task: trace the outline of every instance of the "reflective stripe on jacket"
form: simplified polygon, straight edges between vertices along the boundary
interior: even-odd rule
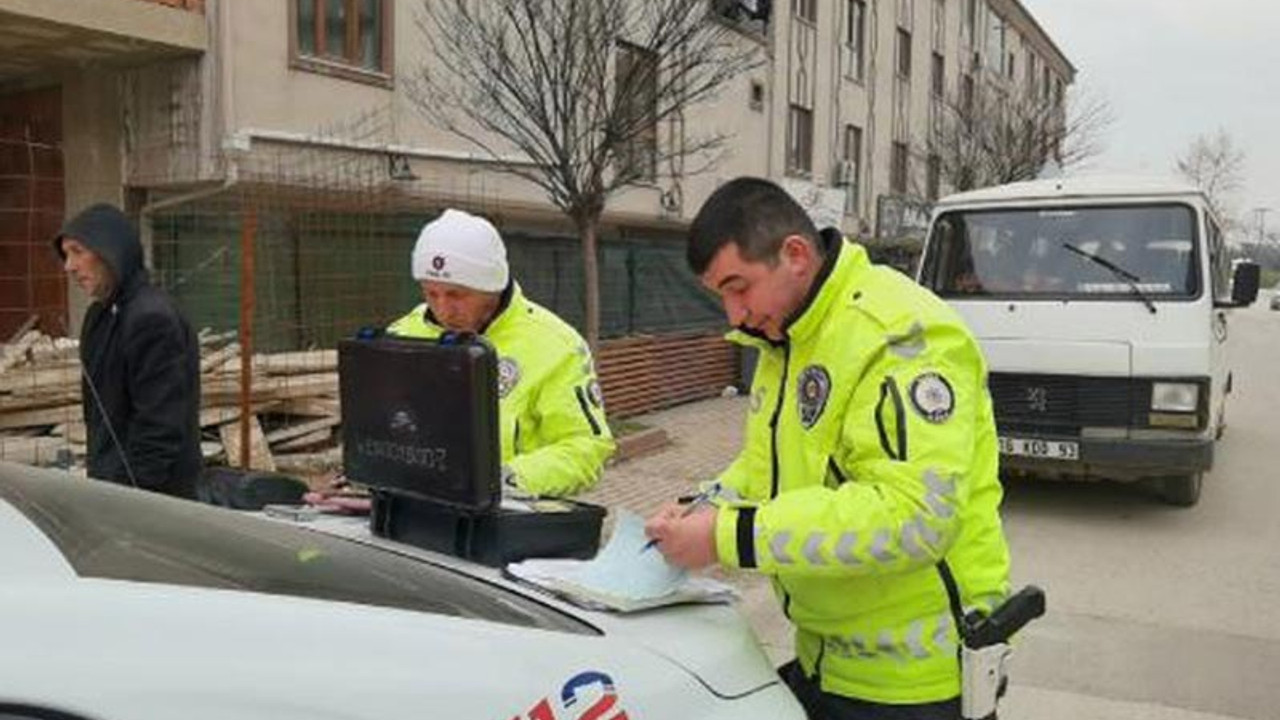
[[[499,404],[502,462],[514,472],[518,488],[537,495],[564,496],[586,491],[598,481],[605,461],[614,451],[614,441],[606,419],[592,356],[585,342],[573,328],[546,309],[525,298],[517,283],[511,282],[508,302],[482,332],[499,354]],[[387,332],[394,335],[430,339],[439,337],[445,329],[429,317],[425,302],[390,325]]]
[[[796,652],[804,670],[828,692],[881,703],[910,704],[944,700],[960,694],[956,630],[936,564],[945,557],[960,587],[964,606],[990,608],[1008,593],[1008,552],[998,513],[1002,492],[997,475],[997,442],[984,360],[977,344],[957,314],[936,297],[896,271],[871,264],[863,248],[827,234],[830,249],[816,293],[788,327],[788,342],[771,343],[735,331],[730,338],[760,348],[743,450],[719,480],[742,499],[721,505],[716,526],[717,549],[722,564],[754,568],[771,576],[785,612],[796,627]]]

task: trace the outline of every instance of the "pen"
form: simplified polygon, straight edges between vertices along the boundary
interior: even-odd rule
[[[693,496],[687,496],[679,498],[677,502],[687,503],[685,509],[680,513],[679,518],[686,518],[700,507],[710,502],[711,494],[707,492],[703,492]],[[643,553],[654,547],[659,543],[659,539],[655,538],[648,540],[639,552]]]

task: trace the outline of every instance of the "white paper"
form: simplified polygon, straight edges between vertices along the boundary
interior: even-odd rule
[[[552,591],[580,604],[599,609],[631,611],[684,602],[720,602],[734,598],[732,587],[711,579],[691,576],[685,571],[668,564],[657,548],[644,549],[648,541],[643,531],[643,520],[632,512],[621,511],[608,544],[591,560],[532,559],[507,566],[507,572],[513,576]]]

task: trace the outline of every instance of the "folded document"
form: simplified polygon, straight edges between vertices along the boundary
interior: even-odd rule
[[[645,549],[647,541],[643,531],[643,520],[633,513],[621,511],[612,536],[604,549],[593,560],[531,559],[508,565],[505,571],[511,576],[549,591],[574,603],[591,609],[630,612],[676,604],[695,602],[727,602],[735,596],[730,586],[712,579],[694,576],[667,563],[658,548]]]

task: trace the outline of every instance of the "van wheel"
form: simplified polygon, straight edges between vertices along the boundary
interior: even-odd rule
[[[1180,507],[1191,507],[1197,504],[1200,498],[1203,478],[1203,473],[1196,473],[1188,475],[1167,476],[1160,479],[1159,485],[1161,498],[1168,504]]]

